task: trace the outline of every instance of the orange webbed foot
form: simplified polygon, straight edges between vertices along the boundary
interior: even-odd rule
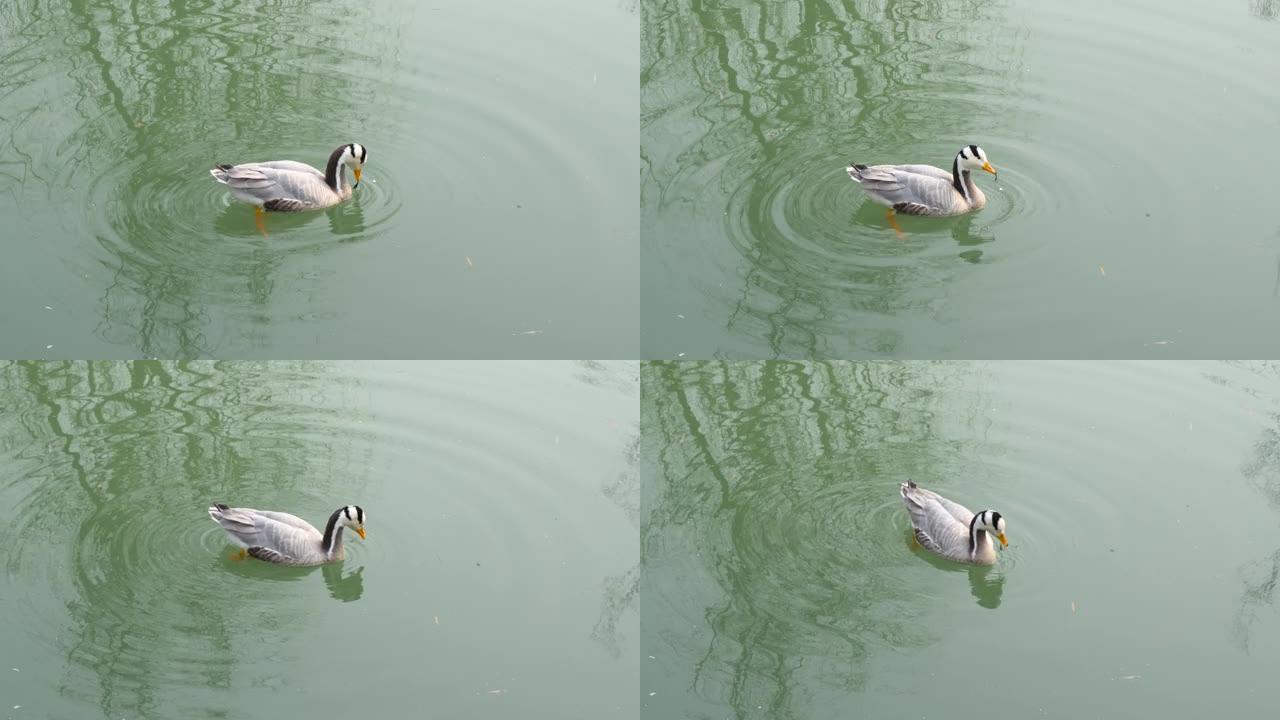
[[[898,223],[893,209],[889,208],[886,213],[887,221],[894,230],[898,240],[905,240],[906,236],[902,229]]]

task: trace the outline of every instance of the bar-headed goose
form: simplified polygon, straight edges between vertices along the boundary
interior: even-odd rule
[[[216,181],[227,186],[235,199],[255,205],[255,221],[263,233],[262,215],[264,211],[294,212],[329,207],[350,198],[354,186],[348,185],[345,170],[350,166],[357,186],[368,154],[365,147],[357,143],[350,143],[336,148],[330,155],[324,172],[304,163],[288,160],[282,160],[234,165],[218,164],[210,172]]]
[[[995,175],[996,171],[990,164],[984,151],[976,145],[967,145],[957,153],[950,172],[930,165],[880,165],[870,166],[852,163],[846,169],[850,178],[862,185],[869,198],[876,203],[888,206],[887,219],[901,237],[902,232],[894,217],[894,211],[910,215],[937,216],[954,216],[982,208],[986,203],[985,195],[972,179],[971,170],[984,170]]]
[[[975,514],[967,508],[909,481],[900,485],[900,494],[908,512],[916,540],[925,548],[947,559],[977,565],[991,565],[996,562],[997,553],[992,540],[992,534],[1004,547],[1008,545],[1005,533],[1005,520],[997,511],[985,510]]]
[[[323,564],[343,559],[343,528],[352,528],[363,540],[366,536],[364,528],[365,513],[360,506],[347,505],[334,511],[329,518],[323,533],[302,519],[287,513],[246,508],[233,508],[221,503],[215,503],[208,508],[209,516],[222,527],[231,541],[243,549],[235,556],[243,559],[246,555],[277,564],[306,566]]]

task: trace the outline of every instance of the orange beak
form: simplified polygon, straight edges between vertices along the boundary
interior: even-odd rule
[[[358,527],[354,529],[363,541],[366,537],[366,533],[363,527]]]
[[[1008,542],[1004,533],[998,533],[997,537],[1003,547],[1008,547]]]
[[[984,162],[982,169],[994,175],[997,175],[997,171],[988,163],[990,162]],[[357,173],[357,179],[359,177]]]
[[[362,167],[357,166],[353,169],[353,173],[355,180],[355,185],[359,184],[361,180],[362,171]]]

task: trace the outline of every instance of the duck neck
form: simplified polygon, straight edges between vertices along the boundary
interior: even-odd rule
[[[341,554],[343,545],[343,534],[344,526],[339,523],[339,518],[342,514],[342,508],[333,512],[328,521],[323,535],[322,548],[326,556],[333,557]]]
[[[984,545],[990,545],[991,541],[986,530],[977,527],[976,525],[979,515],[975,514],[971,520],[969,525],[970,539],[970,557],[976,557],[983,550]]]
[[[953,179],[952,185],[964,198],[968,202],[972,203],[972,197],[969,188],[971,182],[970,171],[966,170],[962,171],[959,168],[959,154],[953,161],[952,175]]]
[[[345,147],[339,147],[332,152],[326,166],[325,175],[325,181],[327,185],[337,193],[341,193],[346,184],[345,167],[340,161],[342,157]]]

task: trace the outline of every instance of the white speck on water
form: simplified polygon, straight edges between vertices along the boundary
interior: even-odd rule
[[[48,344],[45,349],[53,349],[54,346],[52,344]]]
[[[676,317],[680,319],[685,319],[685,315],[681,314],[677,314]]]
[[[681,353],[677,353],[677,357],[685,357],[686,353],[682,352]]]
[[[655,656],[649,655],[648,658],[652,660],[656,660],[656,658]]]
[[[656,695],[656,691],[653,691],[649,693],[649,696],[652,697]]]
[[[46,305],[45,304],[44,309],[51,311],[54,309],[50,306]]]

